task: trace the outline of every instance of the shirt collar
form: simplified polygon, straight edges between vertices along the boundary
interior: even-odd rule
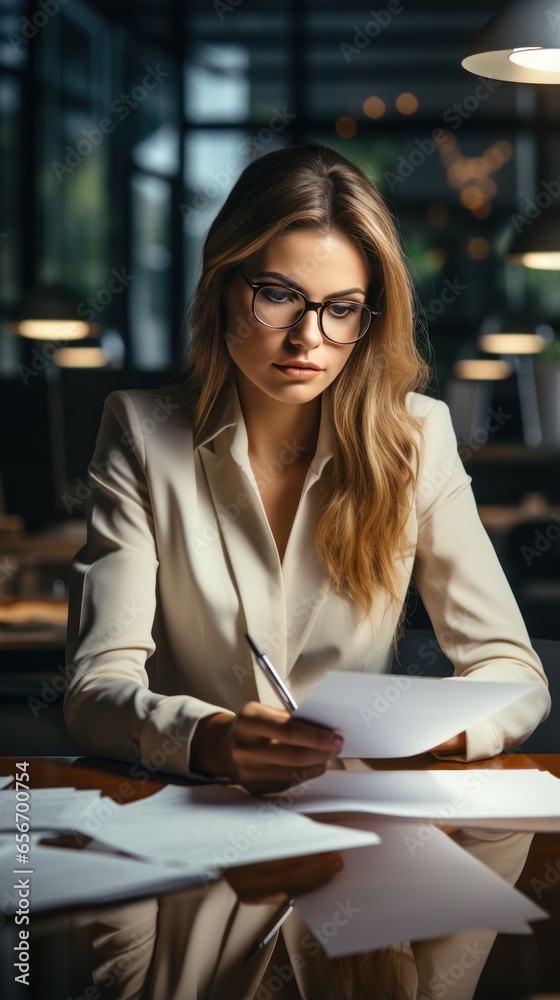
[[[234,384],[220,415],[198,447],[210,447],[215,452],[221,452],[228,447],[236,463],[243,467],[248,463],[248,439],[246,427],[236,386]],[[319,477],[328,461],[333,457],[333,423],[331,394],[327,390],[321,396],[321,417],[316,451],[310,466],[312,472]]]

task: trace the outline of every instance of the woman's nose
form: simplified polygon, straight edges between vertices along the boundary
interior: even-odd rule
[[[292,343],[304,344],[311,347],[318,346],[322,341],[322,334],[319,325],[318,316],[318,312],[309,309],[304,315],[298,323],[288,331],[289,338]]]

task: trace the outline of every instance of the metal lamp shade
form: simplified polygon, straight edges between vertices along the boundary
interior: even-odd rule
[[[475,38],[462,62],[462,66],[470,72],[488,78],[517,83],[560,84],[560,0],[514,0],[495,15]],[[540,60],[546,58],[546,53],[514,52],[521,49],[558,50],[558,68],[552,71],[529,65],[521,65],[513,61],[510,56],[538,64]],[[556,64],[555,53],[550,54]]]

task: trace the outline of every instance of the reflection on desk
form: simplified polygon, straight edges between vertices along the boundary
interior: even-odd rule
[[[135,998],[148,1000],[242,1000],[300,996],[310,1000],[344,997],[353,1000],[369,997],[452,997],[463,1000],[473,996],[480,977],[476,1000],[510,1000],[560,988],[556,946],[560,921],[558,883],[549,875],[560,855],[560,838],[556,835],[454,830],[448,836],[436,831],[450,846],[450,840],[513,884],[523,871],[523,887],[530,898],[552,913],[552,919],[534,923],[535,934],[497,939],[508,948],[505,962],[493,963],[494,930],[468,930],[427,941],[399,942],[361,956],[327,959],[319,938],[327,939],[352,920],[352,901],[343,896],[313,936],[297,909],[284,924],[278,939],[247,963],[242,960],[259,939],[284,898],[317,892],[321,884],[334,887],[338,878],[333,857],[293,860],[234,869],[218,882],[119,905],[46,916],[37,915],[31,922],[32,983],[25,995],[42,1000]],[[31,786],[101,787],[118,801],[152,794],[163,782],[133,782],[125,765],[80,760],[70,764],[31,760]],[[4,892],[2,946],[6,1000],[22,994],[10,970],[17,927],[6,912],[10,894]],[[559,772],[558,758],[501,758],[505,767],[540,766]],[[385,871],[377,906],[387,906],[392,885],[391,872]],[[352,825],[375,824],[375,817],[345,817]],[[14,773],[15,760],[0,760],[1,773]],[[409,906],[402,884],[397,892],[404,914]],[[419,757],[417,767],[442,765]],[[428,885],[425,906],[429,905],[430,893]],[[472,887],[464,885],[465,899]]]

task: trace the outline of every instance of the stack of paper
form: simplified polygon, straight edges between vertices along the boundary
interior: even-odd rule
[[[352,848],[380,842],[375,833],[317,823],[303,816],[291,814],[285,806],[253,797],[236,788],[220,786],[187,787],[170,785],[153,795],[122,807],[99,826],[94,835],[96,840],[112,848],[162,866],[169,865],[206,877],[227,868],[256,862]],[[79,832],[88,832],[84,823],[77,823]]]
[[[90,827],[92,831],[100,823],[103,816],[107,816],[120,809],[119,805],[110,798],[102,797],[100,790],[80,790],[65,787],[63,788],[52,788],[30,789],[28,804],[29,823],[32,831],[46,830],[64,832]],[[17,795],[15,790],[1,790],[0,795],[0,831],[14,831]]]

